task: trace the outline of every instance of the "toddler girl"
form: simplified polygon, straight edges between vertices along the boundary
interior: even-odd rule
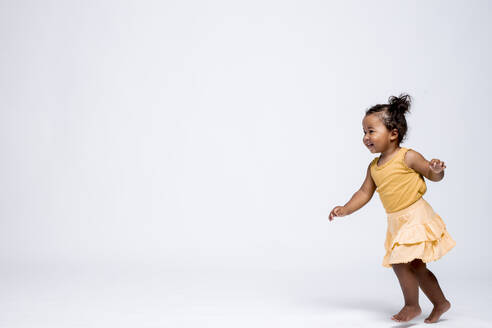
[[[387,215],[387,230],[385,244],[386,253],[381,264],[385,267],[392,267],[398,279],[403,292],[405,305],[392,319],[399,322],[408,321],[422,313],[418,302],[419,286],[435,307],[425,320],[426,324],[437,322],[441,315],[450,308],[450,303],[445,297],[434,274],[426,268],[426,263],[439,259],[457,244],[450,236],[442,219],[422,197],[426,190],[425,176],[430,181],[440,181],[444,176],[445,163],[438,159],[426,160],[419,152],[399,146],[408,130],[405,115],[410,106],[410,95],[403,94],[398,97],[390,96],[388,104],[378,104],[367,110],[363,119],[363,143],[373,153],[380,153],[379,157],[374,158],[368,166],[365,180],[360,188],[344,206],[335,206],[329,215],[330,222],[335,217],[340,217],[353,213],[366,204],[377,190]]]

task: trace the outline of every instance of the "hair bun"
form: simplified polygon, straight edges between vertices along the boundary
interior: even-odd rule
[[[394,96],[389,97],[389,111],[393,113],[397,113],[404,114],[409,111],[409,110],[411,103],[411,97],[407,94],[400,94],[398,97]]]

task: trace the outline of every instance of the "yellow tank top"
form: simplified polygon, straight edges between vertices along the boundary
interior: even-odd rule
[[[427,189],[424,178],[421,174],[407,166],[404,161],[405,153],[411,149],[401,147],[393,157],[387,162],[379,166],[377,164],[379,157],[374,158],[370,166],[371,175],[377,187],[376,191],[378,192],[383,205],[387,213],[395,212],[403,209],[411,205],[423,196]]]

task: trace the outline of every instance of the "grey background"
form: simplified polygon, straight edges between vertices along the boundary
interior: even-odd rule
[[[328,212],[336,205],[343,205],[361,185],[372,155],[362,144],[362,121],[364,110],[404,91],[415,99],[408,120],[410,129],[405,146],[447,163],[446,176],[440,183],[429,182],[425,197],[444,220],[457,246],[438,262],[428,264],[455,306],[447,315],[447,323],[462,326],[472,316],[476,326],[489,324],[485,309],[492,303],[482,284],[490,284],[490,179],[488,133],[491,121],[489,101],[491,90],[491,3],[485,1],[69,1],[0,1],[0,63],[1,203],[0,238],[2,327],[102,326],[113,325],[146,326],[245,325],[324,326],[344,322],[348,326],[391,325],[389,318],[404,303],[394,272],[381,266],[387,219],[377,193],[369,204],[351,216],[328,221]],[[470,302],[472,294],[478,295],[479,307]]]

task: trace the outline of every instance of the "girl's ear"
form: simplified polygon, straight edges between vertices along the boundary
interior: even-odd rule
[[[398,139],[398,134],[399,136],[398,129],[394,128],[390,133],[390,139],[391,141],[394,140]]]

